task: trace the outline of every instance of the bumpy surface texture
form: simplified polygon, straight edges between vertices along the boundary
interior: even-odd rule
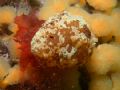
[[[43,25],[35,35],[32,40],[31,43],[31,49],[34,54],[38,56],[43,63],[47,66],[61,66],[65,67],[69,66],[73,66],[77,64],[82,64],[86,61],[85,60],[89,54],[89,52],[91,48],[95,43],[95,38],[90,31],[87,24],[82,17],[78,16],[73,16],[67,12],[65,11],[61,13],[56,15],[57,16],[50,17]]]

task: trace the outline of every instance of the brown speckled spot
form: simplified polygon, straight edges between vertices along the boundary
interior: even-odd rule
[[[83,31],[81,32],[85,33],[85,35],[89,38],[91,38],[91,33],[87,26],[85,25],[84,24]]]

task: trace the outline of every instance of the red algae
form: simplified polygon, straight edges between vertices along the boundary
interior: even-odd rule
[[[15,38],[16,42],[20,43],[21,47],[19,49],[21,50],[20,61],[20,65],[21,69],[23,72],[23,74],[26,74],[26,71],[28,75],[29,73],[29,76],[27,80],[28,81],[24,81],[19,85],[10,89],[14,90],[12,89],[15,88],[19,89],[24,90],[24,88],[29,88],[31,90],[35,89],[36,90],[48,90],[46,89],[53,90],[62,87],[60,86],[61,78],[61,72],[56,68],[43,68],[40,64],[39,60],[37,60],[35,56],[31,53],[31,42],[32,38],[34,35],[39,29],[44,22],[44,20],[39,21],[35,16],[34,14],[29,14],[31,15],[26,15],[18,16],[16,17],[15,22],[18,26],[19,29],[15,36]]]
[[[61,87],[61,74],[62,76],[61,70],[58,70],[60,69],[53,67],[55,68],[51,68],[43,67],[40,65],[40,61],[31,53],[31,41],[35,33],[37,32],[44,22],[44,20],[38,20],[36,16],[32,13],[33,14],[27,15],[17,16],[15,20],[16,25],[17,24],[19,29],[15,36],[15,41],[19,43],[20,44],[20,48],[19,48],[21,51],[20,60],[20,64],[19,62],[22,71],[25,76],[26,73],[26,71],[28,75],[29,73],[29,77],[18,86],[14,88],[20,89],[23,90],[25,89],[23,88],[30,88],[28,89],[33,90],[33,87],[36,90],[55,90]]]
[[[34,13],[31,14],[27,15],[25,15],[17,16],[15,20],[15,22],[18,26],[19,29],[15,36],[15,40],[20,43],[21,47],[20,48],[21,51],[20,62],[21,69],[24,70],[27,66],[27,65],[31,64],[35,66],[36,66],[37,62],[36,58],[35,58],[31,52],[31,48],[30,50],[31,46],[30,43],[32,39],[32,38],[34,35],[38,30],[44,22],[44,20],[38,20]]]

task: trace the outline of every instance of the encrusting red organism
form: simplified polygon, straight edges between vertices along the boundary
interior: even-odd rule
[[[40,26],[41,28],[42,23],[44,23],[44,22],[42,19],[40,22],[34,14],[29,14],[31,15],[26,15],[18,16],[16,17],[15,22],[18,26],[19,29],[16,35],[15,36],[15,40],[20,43],[21,47],[20,46],[21,51],[20,62],[21,67],[25,68],[29,63],[35,64],[36,63],[32,63],[35,62],[36,59],[35,58],[31,52],[30,47],[31,49],[31,47],[30,43],[32,38],[38,29]]]
[[[32,89],[39,90],[48,90],[46,89],[50,88],[50,90],[55,90],[61,87],[61,78],[62,74],[58,68],[48,68],[46,69],[41,67],[40,64],[33,54],[31,52],[31,46],[30,44],[32,39],[34,35],[39,29],[44,22],[44,20],[39,21],[34,14],[35,13],[28,15],[17,16],[15,20],[15,22],[18,26],[19,29],[15,36],[15,41],[19,43],[20,44],[20,48],[19,49],[21,50],[20,61],[20,65],[21,69],[23,72],[23,74],[26,74],[26,71],[28,75],[29,73],[29,75],[28,79],[24,81],[15,87],[13,87],[11,87],[11,90],[15,90],[14,89],[15,88],[15,89],[16,90],[16,88],[21,90],[25,90],[29,88],[29,90],[34,90]]]

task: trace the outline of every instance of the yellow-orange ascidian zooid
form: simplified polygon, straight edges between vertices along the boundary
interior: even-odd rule
[[[6,78],[2,81],[2,85],[5,87],[9,85],[12,85],[20,83],[22,75],[20,74],[22,73],[20,69],[19,65],[16,65],[10,69],[9,72],[9,73]]]
[[[16,15],[15,10],[16,9],[10,6],[3,6],[5,7],[0,7],[0,23],[9,23],[13,22]]]
[[[55,14],[60,12],[64,10],[65,10],[65,8],[69,6],[69,5],[68,1],[64,0],[46,0],[46,1],[43,7],[41,8],[40,9],[37,14],[37,17],[40,19],[46,20],[51,16],[55,15]]]
[[[100,75],[102,76],[97,75],[93,77],[89,85],[89,90],[112,90],[112,82],[110,78],[106,75]]]
[[[105,74],[106,74],[110,72],[119,72],[120,70],[120,46],[118,45],[104,44],[99,45],[97,48],[94,49],[92,55],[91,54],[91,59],[88,63],[88,69],[91,73],[102,74],[100,75]]]
[[[112,29],[112,21],[111,16],[106,15],[101,13],[95,13],[97,14],[93,14],[91,17],[90,25],[91,27],[92,32],[98,37],[102,37],[111,35]]]
[[[82,8],[76,7],[69,7],[65,10],[67,11],[74,15],[79,16],[81,16],[89,23],[91,19],[90,17],[92,16],[86,11]]]
[[[117,0],[106,0],[108,1],[102,0],[87,0],[87,1],[89,4],[90,5],[94,7],[95,9],[100,10],[109,10],[113,8],[117,5]]]
[[[119,43],[120,43],[120,19],[119,21],[120,17],[120,8],[116,8],[114,9],[113,9],[111,14],[113,21],[112,26],[112,30],[113,34],[115,37],[115,41]]]

